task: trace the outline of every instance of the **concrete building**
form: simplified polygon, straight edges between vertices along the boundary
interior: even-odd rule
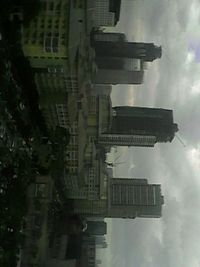
[[[96,265],[96,244],[95,237],[93,236],[84,236],[83,238],[82,247],[82,251],[79,265],[78,266],[95,267]]]
[[[77,60],[76,55],[78,47],[77,39],[77,35],[80,42],[80,35],[78,25],[75,32],[72,28],[76,25],[81,13],[79,11],[69,0],[49,0],[47,1],[41,1],[41,7],[38,14],[28,25],[24,26],[21,39],[24,55],[29,59],[34,75],[35,81],[39,95],[40,101],[40,107],[46,120],[47,126],[49,128],[55,128],[57,125],[63,127],[68,128],[70,124],[68,112],[68,107],[69,95],[76,95],[78,91],[77,66]],[[74,14],[75,9],[77,10],[78,18]]]
[[[151,43],[130,42],[126,41],[126,36],[122,33],[110,33],[106,32],[96,31],[91,34],[91,45],[93,46],[95,53],[95,62],[98,68],[93,72],[92,79],[93,83],[112,84],[141,84],[143,80],[145,66],[144,62],[152,61],[156,59],[161,57],[162,53],[161,47],[158,47]]]
[[[112,218],[116,217],[117,218],[132,218],[139,217],[154,218],[161,217],[162,206],[164,202],[163,197],[161,194],[161,190],[160,185],[154,184],[148,184],[146,179],[131,179],[115,178],[110,179],[108,202],[108,212],[107,216]]]
[[[102,236],[97,236],[95,237],[96,241],[96,248],[99,249],[104,249],[108,247],[108,244],[107,244],[105,236],[104,236],[100,235]]]
[[[94,27],[102,27],[100,26],[107,27],[105,26],[111,27],[115,26],[119,20],[120,12],[121,1],[103,0],[94,0],[90,1],[88,0],[87,10],[87,14],[89,21],[90,19],[93,26]]]
[[[106,222],[102,221],[94,221],[88,220],[87,223],[87,229],[85,233],[91,235],[98,235],[102,236],[100,235],[105,235],[107,232],[107,226]]]
[[[101,199],[105,199],[107,195],[107,176],[108,176],[106,168],[106,152],[105,147],[98,144],[97,145],[99,128],[106,131],[111,122],[111,118],[110,115],[112,110],[110,96],[105,95],[93,96],[89,95],[82,103],[82,108],[79,112],[81,115],[75,132],[70,132],[71,136],[70,143],[67,148],[66,163],[68,171],[64,177],[65,184],[68,191],[68,197],[71,199],[94,200]]]
[[[91,94],[95,96],[103,95],[106,96],[104,95],[110,96],[112,89],[112,85],[108,84],[102,85],[104,84],[94,84],[93,86],[92,84],[91,90]]]
[[[113,146],[113,145],[126,146],[141,146],[152,147],[158,142],[171,142],[173,139],[178,128],[177,125],[173,121],[173,114],[172,110],[153,108],[135,107],[127,106],[123,107],[114,107],[112,117],[112,123],[109,130],[103,132],[103,130],[99,135],[99,143],[101,144]]]
[[[140,59],[144,61],[151,62],[155,60],[156,59],[161,58],[162,54],[162,50],[161,46],[157,46],[152,43],[134,42],[128,42],[124,34],[119,33],[97,32],[93,32],[91,37],[92,42],[92,46],[94,47],[96,54],[98,57],[119,58],[131,58]]]
[[[29,205],[27,214],[23,224],[23,233],[26,237],[25,241],[21,250],[21,257],[20,266],[25,267],[40,266],[45,259],[45,255],[42,253],[48,245],[48,234],[46,230],[46,224],[48,216],[48,212],[49,206],[52,201],[53,197],[53,182],[49,176],[37,176],[35,183],[31,184],[28,188],[27,195],[27,200]]]
[[[86,200],[87,201],[74,200],[75,211],[85,216],[90,217],[94,216],[96,217],[119,218],[133,218],[140,217],[153,218],[157,218],[161,217],[162,206],[164,202],[163,197],[161,194],[161,189],[160,185],[154,184],[148,184],[146,179],[115,178],[110,178],[108,183],[107,198],[104,200],[98,200],[94,201]]]
[[[102,84],[114,84],[112,85],[121,84],[142,84],[144,80],[144,71],[140,69],[140,70],[131,71],[127,70],[122,70],[98,69],[96,73],[93,73],[92,80],[93,83]]]

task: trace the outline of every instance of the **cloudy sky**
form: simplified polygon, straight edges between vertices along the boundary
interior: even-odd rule
[[[118,153],[126,163],[116,166],[115,171],[115,177],[134,177],[147,178],[150,183],[161,183],[165,201],[163,208],[163,215],[161,219],[111,220],[109,227],[109,247],[106,258],[107,262],[105,266],[118,267],[175,267],[200,267],[200,131],[200,0],[122,0],[121,20],[118,26],[118,30],[127,34],[129,40],[151,42],[163,46],[163,54],[161,59],[150,64],[145,76],[145,83],[141,86],[114,86],[112,94],[113,105],[134,105],[152,107],[157,107],[173,109],[175,122],[179,125],[179,134],[186,145],[181,144],[176,137],[171,144],[157,144],[155,148],[122,148]]]

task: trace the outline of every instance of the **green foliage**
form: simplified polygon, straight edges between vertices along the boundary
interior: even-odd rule
[[[64,149],[69,142],[69,133],[64,128],[58,127],[50,134],[48,132],[38,104],[38,95],[29,62],[23,55],[19,40],[20,36],[19,24],[11,23],[8,19],[9,15],[14,9],[16,5],[22,6],[24,13],[26,10],[27,18],[26,22],[28,22],[38,9],[39,0],[2,0],[0,14],[0,26],[2,26],[3,37],[3,41],[0,41],[0,139],[0,238],[0,258],[2,266],[7,267],[12,267],[16,266],[17,258],[21,246],[23,245],[25,236],[21,232],[23,222],[27,212],[28,206],[26,195],[28,186],[35,181],[36,175],[40,174],[47,175],[49,171],[58,167],[62,170]],[[34,203],[35,209],[40,211],[42,207],[40,202],[37,198]],[[37,250],[33,248],[32,253],[33,258],[37,255]]]

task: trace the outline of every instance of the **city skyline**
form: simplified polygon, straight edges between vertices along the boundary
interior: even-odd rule
[[[199,248],[200,199],[199,195],[200,185],[200,126],[199,121],[200,81],[199,77],[200,39],[200,0],[150,0],[96,0],[78,1],[58,0],[32,1],[28,8],[25,3],[4,0],[0,31],[1,39],[0,47],[2,68],[1,79],[2,83],[0,99],[2,103],[1,143],[3,152],[0,169],[1,173],[2,220],[1,226],[3,239],[0,249],[0,258],[6,266],[14,265],[27,266],[38,265],[53,266],[65,263],[71,265],[68,259],[75,258],[77,262],[71,263],[91,267],[97,266],[126,267],[132,266],[143,267],[173,267],[200,267]]]
[[[183,1],[144,1],[124,1],[122,5],[121,21],[117,28],[121,32],[123,28],[132,40],[151,41],[162,44],[163,52],[161,60],[152,65],[146,74],[144,85],[140,86],[115,86],[112,91],[112,97],[113,105],[136,105],[152,107],[160,106],[174,110],[175,117],[180,129],[179,133],[185,145],[181,144],[176,137],[172,145],[159,145],[152,150],[137,148],[119,149],[114,158],[120,157],[120,162],[126,162],[115,167],[114,175],[120,177],[126,174],[130,177],[149,177],[149,182],[161,183],[165,200],[165,206],[163,210],[163,217],[158,221],[144,221],[137,219],[133,222],[115,221],[110,225],[113,237],[110,241],[111,247],[109,257],[111,266],[129,266],[134,265],[139,266],[198,266],[199,259],[198,252],[199,248],[197,235],[199,222],[198,210],[199,206],[199,198],[198,193],[199,189],[199,130],[198,119],[199,109],[198,105],[199,99],[199,80],[198,76],[199,68],[196,58],[196,50],[187,48],[189,43],[199,43],[198,23],[199,13],[199,6],[196,1],[189,2]],[[117,240],[121,240],[121,244],[117,244]],[[180,37],[177,43],[177,36]],[[170,22],[174,22],[173,27]],[[119,251],[123,251],[124,255]]]

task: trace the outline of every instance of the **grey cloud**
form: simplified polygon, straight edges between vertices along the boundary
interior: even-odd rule
[[[134,19],[127,16],[130,21],[126,21],[126,14],[124,13],[120,28],[127,32],[129,36],[136,36],[134,25],[128,29],[125,25],[131,25],[131,21],[140,22],[144,33],[143,40],[163,45],[163,54],[162,59],[152,63],[146,73],[145,83],[135,94],[135,104],[143,106],[169,108],[174,110],[174,117],[180,128],[180,134],[186,143],[186,147],[182,146],[177,138],[170,144],[161,144],[152,149],[132,148],[127,150],[128,159],[127,163],[116,167],[116,171],[119,176],[141,177],[148,178],[150,183],[161,183],[165,199],[165,204],[163,208],[163,217],[159,220],[144,220],[138,219],[128,222],[121,221],[113,222],[113,230],[111,252],[115,260],[113,266],[117,267],[121,265],[143,267],[143,266],[184,267],[199,263],[199,250],[200,246],[198,241],[200,234],[200,199],[199,188],[200,184],[198,176],[188,159],[187,151],[193,146],[197,147],[199,142],[200,130],[199,116],[200,112],[200,95],[192,96],[190,92],[192,83],[199,80],[200,66],[194,62],[187,67],[185,63],[187,55],[189,41],[191,41],[193,28],[189,14],[192,2],[198,3],[198,1],[174,0],[147,0],[143,1],[127,1],[124,11],[128,12],[127,6],[133,9]],[[127,104],[128,100],[128,93],[124,86],[122,92],[118,86],[117,91],[112,93],[116,103]],[[198,25],[196,25],[194,35],[198,32]],[[134,163],[135,167],[131,169],[127,167]]]

